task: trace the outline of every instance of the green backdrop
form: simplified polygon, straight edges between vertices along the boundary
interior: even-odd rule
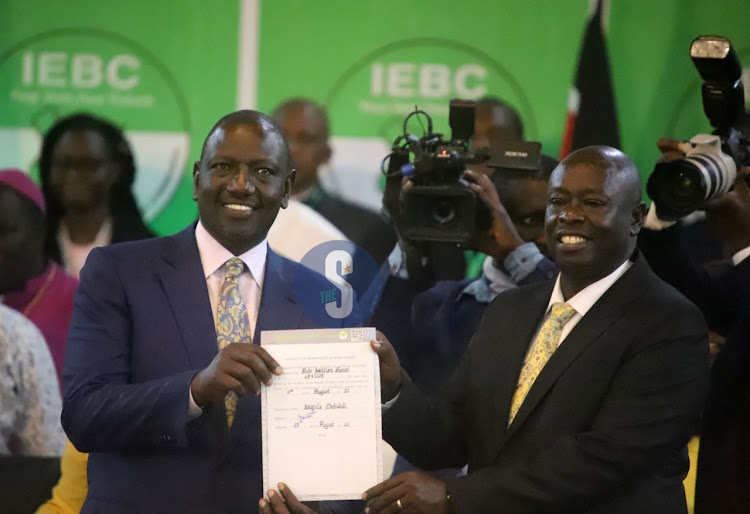
[[[376,0],[311,2],[303,0],[222,0],[209,3],[187,0],[113,2],[36,0],[2,0],[0,10],[0,167],[20,166],[33,172],[40,135],[57,115],[85,108],[122,123],[135,142],[139,168],[137,191],[142,206],[158,233],[173,233],[195,217],[190,172],[206,131],[222,115],[240,106],[269,111],[284,98],[303,95],[323,102],[329,109],[338,158],[361,174],[374,177],[381,154],[399,132],[402,118],[415,103],[432,114],[439,130],[447,131],[446,116],[449,97],[496,95],[515,105],[524,117],[527,138],[541,141],[545,152],[557,156],[564,124],[568,91],[573,78],[589,0],[408,1]],[[612,0],[609,6],[608,41],[623,147],[647,177],[658,154],[654,141],[661,135],[685,138],[710,130],[700,104],[700,79],[688,56],[689,43],[699,34],[721,34],[731,38],[746,68],[750,68],[750,3],[745,0]],[[239,64],[240,44],[245,45],[242,56],[251,56]],[[252,70],[248,76],[240,64]]]

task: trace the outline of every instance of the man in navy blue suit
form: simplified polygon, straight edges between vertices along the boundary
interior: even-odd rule
[[[211,129],[195,164],[193,197],[197,202],[201,220],[172,236],[99,248],[92,251],[83,270],[68,340],[64,370],[64,403],[62,421],[69,438],[79,450],[90,453],[88,468],[89,491],[82,512],[254,512],[262,495],[260,384],[270,384],[281,368],[259,344],[261,330],[308,328],[318,327],[298,306],[292,293],[297,264],[278,256],[268,245],[265,237],[280,208],[286,207],[295,178],[286,141],[272,120],[260,112],[245,110],[226,115]],[[241,260],[237,282],[247,320],[243,340],[218,348],[215,318],[231,267],[224,264],[235,257]],[[224,402],[229,392],[239,397],[233,421],[228,420]],[[319,280],[310,272],[310,280]]]

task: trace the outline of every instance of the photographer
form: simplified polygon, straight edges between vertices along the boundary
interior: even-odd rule
[[[639,245],[655,272],[682,292],[700,308],[712,330],[727,338],[723,349],[716,357],[712,367],[709,394],[702,419],[695,502],[695,513],[730,512],[746,512],[750,503],[750,475],[746,466],[750,456],[747,439],[750,428],[750,324],[750,247],[750,190],[747,181],[750,176],[750,166],[738,170],[733,188],[728,192],[710,199],[700,206],[705,210],[707,222],[721,235],[732,253],[731,261],[700,265],[690,258],[691,254],[686,248],[689,242],[682,238],[677,225],[658,231],[647,229],[656,225],[653,205],[645,229],[641,232]],[[685,156],[678,141],[662,138],[658,143],[663,161],[682,160]]]

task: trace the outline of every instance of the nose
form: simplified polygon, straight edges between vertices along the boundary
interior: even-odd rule
[[[249,170],[245,165],[241,165],[238,171],[229,183],[227,187],[229,191],[241,193],[251,193],[255,188],[250,177],[251,174]]]
[[[559,217],[561,221],[569,223],[580,222],[584,220],[583,210],[575,202],[571,202],[560,212]]]

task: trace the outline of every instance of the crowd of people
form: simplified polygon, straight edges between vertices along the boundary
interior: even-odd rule
[[[247,109],[223,115],[209,130],[193,168],[193,193],[199,215],[176,234],[156,236],[141,215],[133,190],[137,167],[131,145],[118,124],[89,113],[75,113],[55,121],[41,141],[38,185],[24,170],[0,169],[0,363],[0,456],[59,456],[61,476],[35,508],[40,514],[78,512],[459,512],[686,512],[693,499],[683,485],[689,466],[687,441],[701,439],[694,499],[696,513],[745,512],[750,504],[745,429],[749,426],[746,271],[750,249],[750,167],[741,169],[734,189],[702,205],[713,237],[722,244],[710,260],[700,259],[682,222],[665,229],[643,200],[640,172],[624,152],[605,146],[582,147],[560,161],[543,154],[537,170],[518,170],[471,164],[461,177],[489,215],[489,225],[477,227],[471,242],[462,246],[428,245],[406,238],[398,223],[327,191],[318,174],[332,154],[326,108],[307,98],[292,98],[266,114]],[[349,239],[372,256],[386,278],[367,323],[379,331],[371,346],[379,358],[384,438],[399,454],[391,477],[363,492],[362,500],[302,504],[288,485],[263,491],[260,390],[284,371],[259,343],[261,331],[320,327],[295,298],[294,280],[325,284],[325,278],[297,263],[317,243]],[[493,97],[477,100],[473,150],[500,140],[523,140],[523,123],[513,107]],[[677,140],[660,140],[664,160],[684,158]],[[405,178],[402,195],[414,186]]]

